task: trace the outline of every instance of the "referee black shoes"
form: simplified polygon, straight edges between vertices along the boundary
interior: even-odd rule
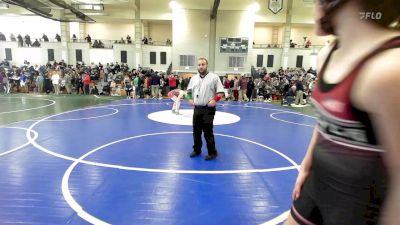
[[[193,158],[197,156],[201,155],[201,150],[200,152],[196,151],[193,150],[190,155],[190,158]]]
[[[214,160],[218,155],[218,151],[214,151],[216,152],[213,154],[208,154],[205,158],[205,160],[209,161],[210,160]]]

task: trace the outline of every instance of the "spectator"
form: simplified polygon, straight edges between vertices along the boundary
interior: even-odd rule
[[[6,39],[5,35],[1,32],[0,33],[0,41],[6,41]]]
[[[98,47],[100,48],[104,48],[104,43],[100,40],[98,40]]]
[[[169,80],[169,84],[170,90],[172,90],[176,89],[177,85],[176,81],[176,77],[172,74],[171,74],[168,79]]]
[[[239,101],[248,101],[248,99],[246,95],[247,94],[247,90],[248,78],[244,75],[246,74],[242,74],[241,77],[241,79],[239,81]]]
[[[251,76],[248,80],[247,86],[247,90],[246,94],[248,99],[248,101],[252,101],[253,97],[254,83],[254,82]]]
[[[298,45],[291,40],[290,41],[290,48],[295,48],[295,46]]]
[[[309,48],[311,45],[311,41],[308,39],[305,43],[305,48]]]
[[[95,40],[92,46],[94,48],[98,48],[99,44],[98,46],[98,42],[99,41]]]
[[[39,39],[35,39],[35,41],[32,45],[32,47],[40,47],[40,44],[38,40]]]
[[[286,105],[291,106],[291,104],[292,104],[294,100],[296,87],[294,86],[292,86],[292,88],[291,86],[285,94],[284,97],[281,102],[282,104],[283,105],[288,104]]]
[[[52,75],[51,80],[53,85],[54,91],[56,95],[59,95],[60,90],[60,86],[59,86],[61,82],[60,83],[60,78],[59,71],[57,71]]]
[[[55,39],[58,41],[56,42],[61,42],[61,36],[58,34],[56,34]]]
[[[124,83],[124,88],[126,93],[127,99],[129,99],[133,98],[131,94],[133,89],[131,81],[132,80],[128,77],[130,76],[125,76],[124,78],[123,85]]]
[[[0,93],[2,93],[4,91],[5,94],[4,82],[5,81],[3,81],[5,76],[4,72],[1,71],[0,74]]]
[[[49,40],[46,34],[43,34],[42,38],[44,42],[49,42]]]
[[[30,36],[27,34],[26,33],[25,39],[25,43],[27,47],[30,47],[32,43],[31,42]]]
[[[16,39],[13,33],[12,35],[11,33],[10,38],[11,41],[16,41]]]
[[[143,45],[144,44],[148,44],[148,40],[147,37],[144,37],[142,40]]]
[[[17,38],[19,46],[22,47],[23,45],[23,39],[21,35],[19,33],[17,37]]]
[[[64,75],[64,79],[65,87],[67,94],[71,94],[72,92],[72,79],[70,74],[69,73],[66,73],[65,77]]]
[[[91,43],[91,38],[89,34],[88,34],[86,38],[84,39],[89,43]]]
[[[135,91],[135,95],[133,97],[135,98],[140,95],[140,88],[139,90],[140,86],[139,88],[140,84],[140,79],[139,75],[138,75],[134,77],[133,82],[133,88]]]
[[[40,93],[42,93],[43,92],[44,80],[43,74],[40,72],[36,79],[37,92]]]
[[[96,85],[93,84],[93,88],[91,89],[91,93],[89,94],[95,95],[99,95],[99,91]]]
[[[232,87],[233,93],[233,97],[234,97],[233,99],[234,101],[238,101],[239,93],[239,81],[237,77],[236,75],[233,81],[233,89]]]
[[[153,73],[151,76],[151,94],[153,99],[158,98],[159,96],[160,79],[160,78],[157,73]]]
[[[75,82],[77,85],[77,94],[81,93],[80,92],[81,90],[82,94],[85,94],[84,88],[84,84],[83,79],[84,73],[82,73],[78,75]]]
[[[90,90],[89,86],[90,88],[91,79],[89,74],[86,74],[83,81],[84,87],[84,92],[87,96],[88,95],[90,94]]]
[[[303,104],[303,96],[304,88],[303,84],[301,80],[301,78],[300,78],[295,82],[296,88],[296,92],[295,105]]]
[[[229,100],[231,94],[230,93],[230,82],[227,75],[223,78],[223,84],[225,95],[225,100]]]

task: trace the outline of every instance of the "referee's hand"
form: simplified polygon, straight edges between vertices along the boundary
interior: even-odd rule
[[[194,104],[193,100],[188,100],[188,103],[192,106],[194,106]]]
[[[209,101],[207,105],[209,107],[214,107],[216,105],[216,101],[213,99]]]

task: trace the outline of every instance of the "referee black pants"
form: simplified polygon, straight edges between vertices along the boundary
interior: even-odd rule
[[[195,106],[193,117],[193,133],[194,143],[193,150],[197,152],[201,152],[202,144],[202,132],[204,132],[204,136],[207,144],[208,154],[211,155],[216,154],[215,142],[213,130],[213,122],[215,115],[216,111],[216,107],[200,106]]]

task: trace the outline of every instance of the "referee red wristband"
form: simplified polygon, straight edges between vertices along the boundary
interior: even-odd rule
[[[217,102],[221,100],[221,96],[217,95],[215,96],[214,96],[213,100],[215,100]]]

